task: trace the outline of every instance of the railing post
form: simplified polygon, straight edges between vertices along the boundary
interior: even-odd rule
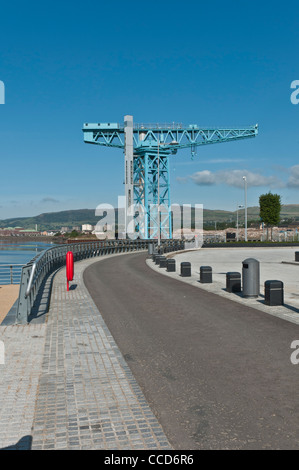
[[[31,268],[27,266],[26,266],[22,268],[19,296],[17,310],[17,323],[20,324],[27,324],[28,322],[28,304],[29,300],[26,296],[26,292]]]

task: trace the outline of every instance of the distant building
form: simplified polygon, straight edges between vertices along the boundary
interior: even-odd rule
[[[93,231],[95,227],[92,225],[88,224],[84,224],[83,226],[82,224],[82,232],[91,232]]]
[[[61,231],[61,233],[65,233],[69,232],[69,227],[61,227],[60,233]]]
[[[7,227],[2,230],[7,230],[16,232],[21,230],[25,230],[24,229],[23,227]]]
[[[29,229],[24,229],[20,227],[15,227],[17,228],[12,227],[8,227],[4,229],[0,229],[0,235],[3,236],[18,236],[16,237],[25,236],[36,236],[41,234],[41,233],[35,230]]]
[[[46,231],[42,231],[41,234],[41,235],[46,236],[54,236],[56,232],[50,231],[44,230]]]
[[[30,229],[26,229],[24,230],[20,230],[17,232],[21,235],[26,236],[37,236],[42,234],[38,231]]]

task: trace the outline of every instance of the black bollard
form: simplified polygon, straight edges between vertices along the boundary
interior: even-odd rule
[[[189,262],[182,262],[181,265],[181,276],[184,277],[190,277],[191,275],[191,263]]]
[[[212,268],[209,266],[201,266],[200,269],[200,282],[203,283],[212,283]]]
[[[159,254],[158,253],[155,257],[155,264],[158,265],[159,264],[161,255]]]
[[[167,259],[167,272],[175,272],[176,270],[176,263],[175,259]]]
[[[226,290],[231,293],[234,292],[241,292],[241,273],[237,272],[227,272],[226,275]]]
[[[265,304],[269,306],[276,306],[283,305],[284,301],[284,299],[283,282],[278,280],[269,280],[265,282],[264,286],[265,290]]]

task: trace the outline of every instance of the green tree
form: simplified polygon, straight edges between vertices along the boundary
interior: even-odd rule
[[[79,236],[79,232],[75,230],[73,230],[69,235],[70,238],[75,238]]]
[[[280,220],[281,202],[281,196],[277,194],[273,194],[270,192],[259,197],[260,215],[261,219],[267,228],[267,241],[268,239],[268,230],[271,226],[271,241],[272,239],[272,230],[273,226],[278,225]]]

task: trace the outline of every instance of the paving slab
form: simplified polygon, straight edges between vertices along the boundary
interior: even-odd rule
[[[176,259],[176,272],[167,272],[166,268],[161,268],[157,265],[148,257],[147,262],[148,266],[164,275],[180,280],[196,287],[240,303],[242,305],[250,306],[262,312],[270,314],[299,325],[299,263],[295,263],[295,251],[299,250],[295,247],[257,247],[251,248],[236,247],[232,248],[202,248],[183,252],[171,253],[165,256]],[[226,272],[238,272],[242,275],[242,262],[248,258],[253,258],[259,261],[260,265],[260,294],[257,299],[248,298],[244,298],[241,293],[230,293],[226,291]],[[264,284],[266,280],[281,280],[284,284],[284,306],[267,306],[264,302]],[[200,266],[212,266],[212,272],[213,282],[209,284],[200,283],[199,278],[200,270]],[[180,266],[181,262],[191,262],[191,277],[182,277],[180,274]]]
[[[108,450],[139,449],[172,449],[159,423],[153,413],[84,284],[82,275],[86,267],[101,260],[99,257],[75,263],[75,276],[68,293],[66,289],[65,269],[61,269],[53,279],[50,307],[43,323],[33,321],[27,325],[0,325],[0,339],[5,346],[5,364],[0,365],[0,391],[2,398],[0,417],[0,448],[16,450],[20,449],[47,450],[104,449]],[[131,256],[127,254],[118,256]]]

